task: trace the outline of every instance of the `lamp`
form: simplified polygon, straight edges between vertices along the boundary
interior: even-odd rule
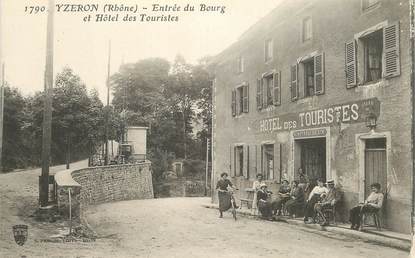
[[[377,117],[372,111],[366,118],[366,126],[371,129],[372,132],[376,127],[377,125]]]

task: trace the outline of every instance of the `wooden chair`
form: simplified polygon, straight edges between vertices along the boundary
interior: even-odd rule
[[[384,194],[383,192],[384,196],[382,206],[380,209],[375,210],[368,212],[363,213],[361,218],[360,229],[361,230],[363,230],[364,226],[365,223],[364,223],[367,218],[372,217],[373,220],[376,228],[379,231],[381,231],[382,227],[381,226],[381,222],[380,218],[382,215],[385,206],[388,193],[388,191],[387,190]]]
[[[246,204],[247,208],[250,209],[252,208],[253,199],[254,193],[254,189],[250,188],[246,188],[245,191],[247,194],[247,198],[240,198],[240,209],[242,209],[243,204]]]

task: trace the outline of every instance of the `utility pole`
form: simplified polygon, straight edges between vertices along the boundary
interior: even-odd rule
[[[39,199],[41,208],[48,206],[49,178],[49,171],[51,147],[51,134],[52,112],[52,101],[53,79],[53,51],[54,41],[53,37],[54,33],[54,18],[55,0],[49,0],[48,6],[47,27],[46,57],[46,61],[44,79],[44,90],[45,94],[44,99],[43,130],[42,139],[42,172],[40,178]]]
[[[2,5],[2,1],[0,0],[0,63],[1,67],[0,82],[1,83],[0,96],[1,100],[0,101],[0,173],[2,170],[2,159],[3,139],[3,119],[4,101],[5,71],[5,67],[3,59],[3,53],[2,49],[3,45],[2,46],[1,42],[3,38],[3,31],[2,27],[3,21],[2,23],[3,14]]]
[[[105,134],[105,150],[104,165],[108,165],[109,153],[108,143],[109,125],[108,126],[109,120],[109,113],[110,93],[110,71],[111,51],[111,41],[109,41],[108,58],[107,78],[106,82],[107,90],[107,110],[106,115]]]

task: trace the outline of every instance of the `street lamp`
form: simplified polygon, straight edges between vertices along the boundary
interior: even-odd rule
[[[371,131],[374,131],[375,127],[376,129],[377,123],[377,116],[372,112],[366,117],[366,121],[365,122],[367,127],[370,128]]]

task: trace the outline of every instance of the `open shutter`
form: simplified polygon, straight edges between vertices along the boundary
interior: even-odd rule
[[[324,78],[324,53],[323,53],[316,55],[314,58],[314,81],[315,93],[316,95],[320,95],[324,93],[325,89]]]
[[[383,28],[383,34],[383,77],[392,77],[400,75],[400,60],[399,37],[399,22],[396,22]]]
[[[235,169],[236,171],[235,164],[236,166],[235,161],[235,147],[232,145],[229,146],[230,162],[230,177],[234,177],[235,175]]]
[[[231,103],[232,109],[232,116],[236,116],[236,91],[234,90],[232,90],[232,105]]]
[[[276,105],[281,105],[281,90],[280,81],[281,83],[280,77],[280,73],[275,72],[273,76],[274,76],[273,83],[274,81],[273,94],[273,104]]]
[[[294,101],[298,99],[298,68],[297,64],[291,66],[291,100]]]
[[[263,88],[262,79],[257,79],[257,109],[260,110],[263,108]]]
[[[244,145],[243,148],[243,167],[243,174],[244,178],[248,179],[249,177],[249,147],[248,145]]]
[[[356,58],[356,44],[355,40],[353,40],[345,44],[345,63],[346,83],[346,87],[349,88],[355,87],[357,84],[357,68],[356,63],[357,65]]]
[[[248,113],[249,111],[249,87],[250,86],[247,85],[243,86],[242,90],[243,94],[243,111],[244,113]]]

